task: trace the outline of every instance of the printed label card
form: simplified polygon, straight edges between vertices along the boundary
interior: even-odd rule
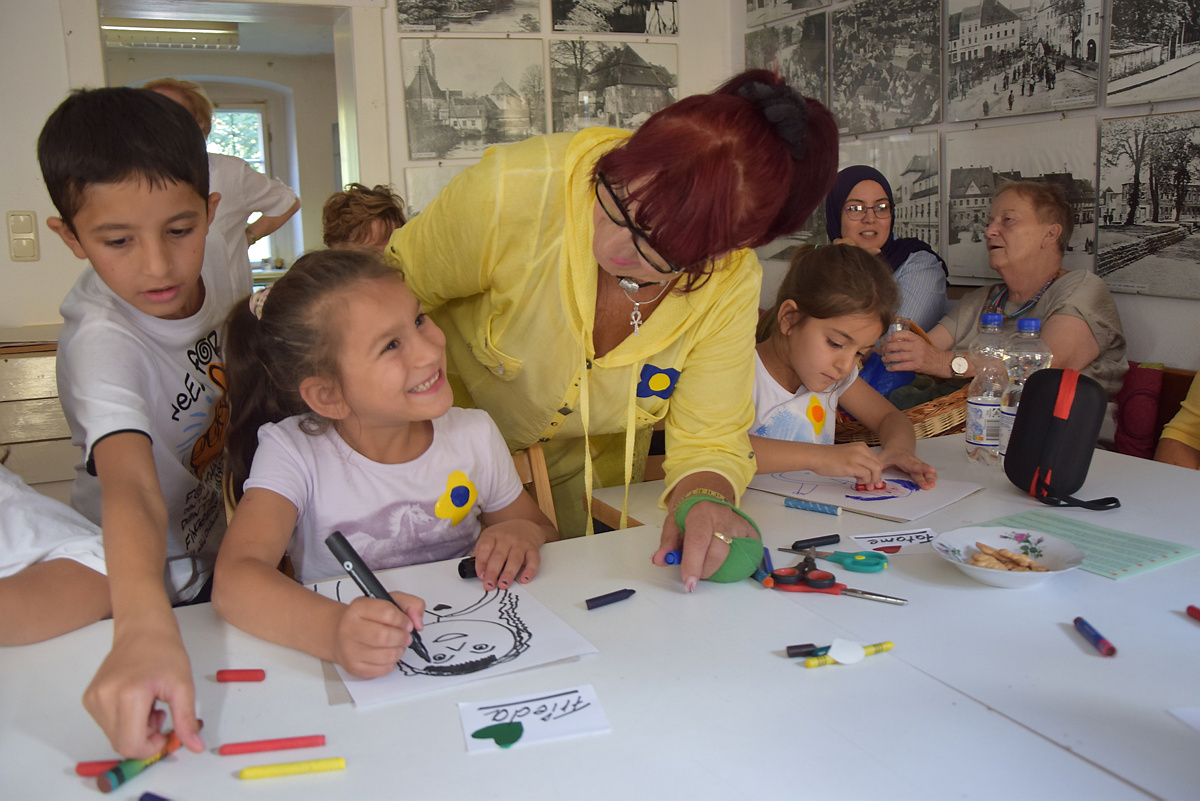
[[[505,700],[476,703],[458,703],[467,749],[470,754],[576,736],[606,732],[611,729],[592,685],[577,688],[545,694],[528,695]]]

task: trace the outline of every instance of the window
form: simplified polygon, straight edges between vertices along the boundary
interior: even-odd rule
[[[239,108],[214,109],[212,127],[207,146],[210,152],[216,152],[242,159],[260,173],[269,174],[266,147],[267,140],[262,107],[247,106]],[[248,254],[252,267],[265,261],[269,265],[273,257],[271,237],[261,239],[249,247]],[[251,222],[259,216],[256,212],[247,222]]]

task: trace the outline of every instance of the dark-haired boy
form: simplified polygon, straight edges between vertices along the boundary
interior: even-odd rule
[[[186,747],[202,751],[195,714],[191,670],[171,605],[203,599],[225,524],[221,487],[221,460],[225,414],[220,325],[235,300],[235,284],[220,246],[204,242],[220,196],[209,193],[207,156],[201,131],[183,107],[160,95],[136,88],[77,90],[50,115],[38,140],[38,156],[50,195],[61,216],[47,222],[77,256],[91,262],[60,307],[65,321],[57,350],[59,393],[75,443],[83,449],[71,504],[102,529],[114,628],[113,646],[84,695],[84,704],[121,755],[146,758],[163,747],[161,699],[170,706],[175,730]]]

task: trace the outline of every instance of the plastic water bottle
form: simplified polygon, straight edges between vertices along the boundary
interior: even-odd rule
[[[996,465],[999,461],[1000,419],[1001,400],[1008,381],[1005,360],[1007,342],[1002,330],[1003,315],[986,313],[981,316],[979,333],[970,348],[970,360],[976,372],[968,390],[965,439],[966,451],[969,458],[987,465]]]
[[[1018,321],[1018,330],[1009,343],[1006,361],[1009,383],[1002,396],[1001,403],[1001,421],[999,455],[1002,460],[1007,452],[1007,448],[1025,381],[1034,372],[1051,366],[1052,354],[1040,336],[1040,320],[1036,318],[1023,318]]]

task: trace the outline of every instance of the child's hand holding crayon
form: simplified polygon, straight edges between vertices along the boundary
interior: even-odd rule
[[[114,750],[126,758],[148,758],[162,750],[168,740],[161,730],[167,712],[156,707],[156,702],[163,701],[169,706],[175,731],[183,745],[193,752],[201,752],[204,748],[195,714],[193,683],[189,660],[174,617],[168,608],[168,614],[155,628],[142,624],[138,628],[115,626],[113,646],[85,692],[83,700],[85,707],[108,737]]]
[[[354,676],[361,678],[374,678],[385,675],[392,671],[412,641],[411,631],[421,629],[426,605],[422,598],[394,590],[390,594],[399,607],[384,600],[365,597],[356,598],[342,610],[337,626],[334,653],[335,661]]]

